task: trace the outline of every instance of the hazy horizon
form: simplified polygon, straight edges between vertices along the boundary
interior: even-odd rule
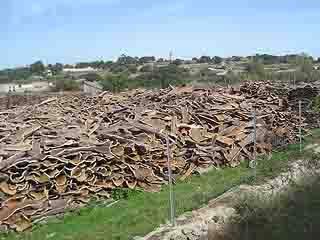
[[[316,39],[320,39],[320,32],[316,30],[320,23],[320,2],[313,0],[299,1],[287,0],[279,1],[271,0],[267,2],[248,1],[232,1],[216,2],[207,0],[199,1],[195,3],[190,0],[172,0],[150,1],[142,0],[138,2],[118,0],[52,0],[47,2],[39,0],[5,0],[0,10],[0,35],[0,50],[2,57],[0,61],[0,69],[26,65],[41,59],[44,63],[74,63],[82,61],[103,60],[113,60],[123,53],[132,56],[146,56],[167,57],[172,49],[175,57],[187,58],[204,55],[228,57],[233,55],[240,56],[247,56],[262,53],[277,55],[293,54],[305,52],[315,57],[320,57],[320,45]]]

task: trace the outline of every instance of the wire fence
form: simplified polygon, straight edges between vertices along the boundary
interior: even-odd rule
[[[310,104],[303,104],[303,100],[297,100],[297,110],[295,115],[298,123],[294,132],[294,136],[290,136],[285,133],[282,134],[278,133],[272,134],[272,133],[278,131],[271,131],[271,136],[269,143],[274,151],[284,151],[288,150],[290,144],[289,138],[293,139],[294,138],[299,146],[299,152],[304,152],[304,126],[303,122],[304,120],[303,113],[310,111]],[[261,133],[265,132],[265,125],[260,124],[259,120],[264,113],[259,112],[254,106],[251,115],[250,127],[251,129],[251,134],[252,154],[248,161],[248,167],[250,174],[254,179],[257,178],[257,170],[261,161],[267,161],[269,158],[260,158],[260,153],[258,150],[261,139],[259,139]],[[189,210],[190,202],[184,204],[185,198],[180,192],[177,196],[175,192],[173,177],[172,174],[171,163],[173,160],[171,157],[169,145],[167,143],[168,169],[169,188],[168,205],[169,215],[168,220],[173,227],[177,224],[176,218],[178,209]],[[221,192],[221,194],[225,193],[225,188],[233,188],[237,184],[227,179],[229,177],[224,175],[223,170],[219,170],[217,174],[221,177],[221,186],[217,186],[212,183],[212,187],[217,187],[216,192]],[[195,201],[201,204],[206,204],[213,197],[215,199],[216,195],[203,191],[199,190],[199,194],[194,193],[194,201]],[[226,180],[224,184],[224,179]]]
[[[177,199],[174,184],[175,180],[173,175],[172,166],[172,162],[173,160],[171,152],[171,147],[169,143],[169,139],[168,135],[166,139],[167,155],[167,167],[168,171],[166,172],[168,179],[169,186],[168,205],[168,219],[173,227],[176,223],[177,209],[187,209],[182,199]],[[13,108],[11,106],[18,106],[22,104],[26,105],[29,104],[38,104],[51,97],[64,95],[66,93],[25,93],[23,94],[12,94],[4,97],[0,97],[0,110]],[[253,150],[251,159],[248,159],[249,162],[248,167],[252,169],[253,177],[257,177],[257,168],[259,164],[259,161],[257,148],[259,144],[258,139],[259,135],[258,133],[262,131],[264,127],[257,123],[261,113],[258,112],[255,105],[251,113],[252,125],[249,126],[252,128],[252,135]],[[304,151],[303,142],[304,137],[303,134],[303,113],[309,111],[312,105],[312,102],[303,99],[296,101],[294,108],[297,111],[296,114],[299,123],[296,130],[294,138],[298,139],[299,149],[300,153]],[[271,138],[271,144],[274,150],[280,149],[285,150],[288,142],[288,136],[284,135],[273,135]],[[203,193],[199,195],[195,195],[197,202],[204,203],[210,198],[210,194]],[[222,174],[221,174],[222,179],[226,177]],[[230,189],[234,184],[230,183]],[[221,189],[221,193],[223,193],[225,189]],[[85,94],[82,91],[81,94]]]

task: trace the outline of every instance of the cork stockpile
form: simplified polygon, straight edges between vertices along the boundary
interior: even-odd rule
[[[256,108],[257,118],[257,154],[265,154],[272,150],[272,138],[276,136],[284,138],[288,144],[294,142],[299,124],[298,116],[283,104],[286,100],[271,92],[262,84],[246,84],[238,90],[214,89],[195,89],[191,87],[171,88],[156,91],[138,90],[116,95],[106,93],[93,97],[86,97],[78,95],[49,98],[37,105],[14,108],[0,112],[0,224],[3,230],[8,229],[23,231],[29,228],[33,223],[52,215],[65,212],[86,204],[93,198],[99,199],[110,198],[112,190],[119,188],[141,189],[145,191],[158,191],[162,185],[167,183],[167,161],[166,142],[169,142],[172,171],[176,178],[182,180],[211,166],[222,167],[236,167],[242,161],[252,159],[253,151],[253,109]]]
[[[56,96],[66,95],[70,95],[72,93],[65,92],[61,94],[62,93],[56,93],[52,92],[44,93],[44,92],[36,94],[34,93],[30,93],[30,95],[26,93],[24,93],[26,94],[10,92],[12,93],[9,93],[4,96],[0,96],[0,111],[4,111],[5,110],[23,106],[28,106],[38,104],[47,99]],[[81,93],[77,93],[78,96]],[[84,92],[82,95],[85,96]]]
[[[34,96],[20,95],[16,95],[12,94],[10,95],[4,96],[0,96],[0,111],[7,110],[5,109],[12,108],[17,106],[21,106],[32,105],[37,104],[44,100],[48,98],[48,96]]]

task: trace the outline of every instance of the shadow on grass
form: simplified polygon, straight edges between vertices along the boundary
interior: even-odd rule
[[[320,178],[319,176],[311,181],[307,180],[301,184],[293,186],[291,190],[285,194],[277,196],[272,201],[250,197],[244,199],[239,202],[236,208],[240,216],[236,218],[231,226],[227,235],[232,235],[234,240],[257,240],[255,239],[264,240],[284,240],[288,239],[292,240],[311,239],[319,239],[320,229]]]

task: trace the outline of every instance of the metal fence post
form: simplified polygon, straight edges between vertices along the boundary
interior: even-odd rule
[[[166,138],[167,152],[168,174],[169,180],[169,196],[170,214],[170,221],[173,226],[177,225],[176,224],[175,221],[175,217],[174,208],[175,210],[174,203],[173,189],[172,182],[172,173],[171,169],[170,154],[169,138],[167,134]]]
[[[302,152],[302,120],[301,113],[302,115],[301,110],[301,100],[299,100],[299,140],[300,148],[300,152]]]
[[[256,178],[256,172],[257,168],[256,170],[257,164],[257,141],[256,126],[256,105],[254,108],[253,118],[255,119],[253,119],[254,127],[254,140],[253,138],[254,142],[254,175]]]

